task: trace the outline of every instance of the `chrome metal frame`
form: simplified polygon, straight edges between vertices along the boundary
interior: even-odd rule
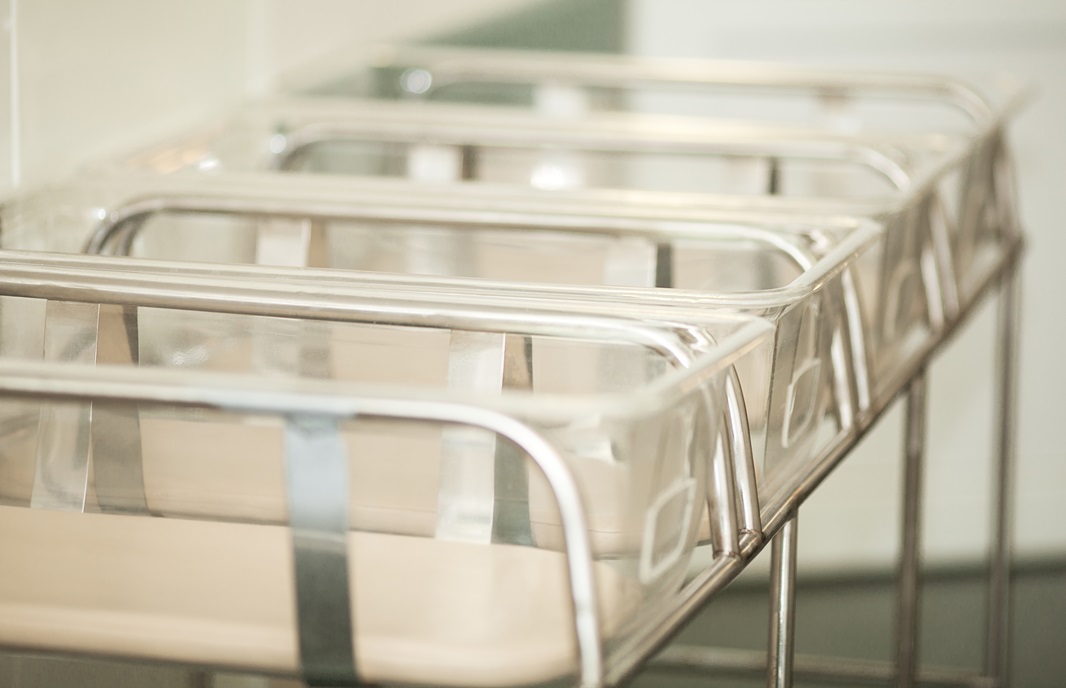
[[[151,272],[146,265],[137,266],[141,271],[121,270],[129,265],[120,260],[89,260],[39,254],[0,252],[0,294],[49,298],[48,309],[57,304],[81,318],[98,336],[88,349],[97,364],[136,363],[136,314],[137,307],[148,306],[251,315],[353,321],[372,316],[375,321],[406,325],[433,323],[461,330],[477,325],[515,329],[528,335],[580,331],[610,339],[621,338],[643,344],[689,368],[694,362],[677,336],[649,325],[666,313],[696,325],[707,313],[679,307],[664,311],[634,304],[626,310],[638,319],[618,319],[614,308],[590,303],[579,313],[548,301],[514,310],[506,296],[464,285],[479,305],[462,305],[446,294],[434,295],[355,280],[314,290],[286,289],[264,280],[276,274],[266,267],[236,275],[211,274],[212,268],[166,264],[172,271]],[[106,494],[118,493],[120,500],[104,500],[102,510],[147,513],[140,458],[138,413],[103,403],[75,411],[83,415],[81,426],[89,428],[85,436],[97,450],[94,461],[98,485],[107,484]],[[720,553],[734,553],[737,549],[736,499],[743,500],[743,514],[758,514],[758,496],[754,488],[751,451],[746,432],[746,410],[734,373],[729,372],[729,404],[722,412],[731,433],[726,453],[714,459],[709,510],[712,541]],[[37,492],[58,495],[83,505],[88,468],[86,448],[72,455],[83,459],[77,466],[63,468],[58,478],[48,462],[38,458],[33,506],[70,509],[64,502],[45,502]],[[529,531],[528,519],[514,510],[523,499],[524,473],[519,483],[513,470],[498,478],[508,484],[488,495],[487,506],[504,517],[499,526],[513,537]],[[748,517],[743,524],[751,530],[758,521]],[[740,474],[743,479],[738,485],[733,474]],[[501,530],[492,541],[504,536]]]
[[[792,648],[771,645],[769,665],[764,654],[673,646],[663,651],[648,664],[654,670],[734,674],[766,674],[771,686],[786,685],[789,665],[794,675],[826,682],[889,685],[907,684],[1006,688],[1008,680],[1011,539],[1010,534],[1015,463],[1014,451],[1018,350],[1019,284],[1023,242],[1017,238],[994,267],[976,286],[973,299],[964,303],[939,340],[930,343],[914,366],[897,378],[896,390],[909,389],[906,441],[908,477],[905,481],[904,541],[900,567],[902,574],[898,598],[897,655],[893,662],[870,662],[821,657],[792,658]],[[1000,317],[998,339],[996,429],[996,477],[989,593],[990,599],[985,670],[978,672],[921,666],[914,650],[917,646],[916,620],[921,605],[916,584],[920,573],[920,530],[921,468],[925,419],[923,370],[992,293],[998,292]],[[886,411],[892,399],[877,402],[861,419],[856,432],[843,444],[830,450],[792,498],[774,506],[764,526],[768,538],[779,538],[801,504]],[[696,614],[700,606],[698,602],[676,616],[679,625]],[[772,606],[771,627],[781,618],[780,611],[784,598]],[[740,567],[713,588],[719,589],[740,572]],[[775,570],[788,574],[786,565]],[[709,592],[699,597],[701,601],[711,597]]]
[[[714,593],[724,587],[773,536],[784,537],[778,570],[781,590],[793,590],[794,578],[789,569],[788,524],[790,515],[881,414],[892,399],[877,399],[868,411],[859,415],[857,427],[825,454],[803,484],[784,499],[763,509],[762,533],[741,532],[736,553],[720,557],[685,588],[674,606],[662,609],[656,619],[622,646],[612,649],[607,665],[598,660],[600,669],[590,669],[582,649],[584,685],[616,684],[626,678]],[[921,370],[996,283],[1002,284],[998,411],[1002,423],[997,442],[999,449],[996,513],[997,534],[1009,533],[1009,504],[1013,465],[1015,368],[1017,355],[1014,326],[1017,315],[1017,274],[1021,251],[1020,238],[1004,253],[997,265],[980,279],[974,299],[961,305],[959,315],[946,324],[942,338],[928,343],[913,368],[901,371],[889,386],[900,391],[907,384],[920,385]],[[781,642],[772,662],[775,685],[788,685],[789,673],[820,676],[828,680],[882,681],[899,679],[903,671],[910,675],[916,658],[907,659],[907,648],[913,648],[915,639],[911,624],[918,605],[917,597],[905,591],[900,600],[901,618],[899,637],[900,659],[893,666],[803,658],[795,671],[790,642]],[[1009,538],[999,537],[993,556],[992,606],[990,611],[988,676],[995,676],[1001,686],[1007,669],[1003,658],[1009,584]],[[58,299],[71,299],[73,282],[63,284],[59,278],[68,267],[96,265],[89,257],[53,257],[62,270],[51,269],[32,255],[11,254],[7,267],[24,276],[11,279],[27,295],[50,295]],[[86,279],[75,291],[87,300],[120,303],[124,297],[110,281],[114,278],[144,279],[115,258],[115,265],[97,264],[108,270],[108,280]],[[673,648],[652,663],[652,667],[670,666],[671,660],[711,671],[722,657],[738,659],[736,655],[692,652],[684,648]],[[987,685],[988,678],[944,670],[914,670],[917,679],[947,685]],[[905,570],[913,572],[918,560],[918,538],[914,538],[915,512],[908,509],[911,520],[906,526]],[[921,404],[912,405],[908,446],[920,448]],[[777,638],[789,638],[787,592],[778,597],[777,618],[783,619]],[[750,526],[758,522],[750,496],[740,506],[749,510],[739,521]],[[217,290],[205,289],[199,299],[217,309]],[[149,302],[167,299],[158,286],[144,292]],[[917,508],[914,485],[921,481],[908,480],[907,499]],[[335,302],[315,305],[318,311],[352,307]],[[268,302],[251,305],[253,311],[266,313],[275,307]],[[252,268],[229,267],[223,271],[248,276]],[[191,273],[202,273],[219,269],[188,266]],[[316,317],[313,309],[299,311],[302,317]],[[921,451],[914,450],[908,455],[917,460]]]
[[[271,148],[273,157],[266,160],[274,169],[285,170],[295,165],[294,158],[311,146],[337,141],[422,142],[458,148],[464,155],[462,174],[450,174],[449,178],[475,178],[478,148],[575,148],[587,151],[626,153],[651,152],[687,156],[706,155],[727,157],[762,158],[771,161],[783,158],[853,162],[876,172],[897,188],[907,187],[911,180],[907,168],[910,157],[929,151],[949,154],[956,145],[949,136],[919,134],[893,137],[858,137],[833,134],[814,129],[784,126],[748,126],[680,117],[623,113],[597,113],[595,117],[552,119],[509,109],[443,104],[337,100],[304,98],[273,101],[248,112],[250,117],[271,122],[279,137]],[[129,160],[135,165],[153,150]]]

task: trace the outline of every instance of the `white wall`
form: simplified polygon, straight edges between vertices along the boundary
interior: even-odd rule
[[[128,148],[152,139],[271,86],[281,74],[328,54],[343,52],[355,58],[374,44],[434,33],[528,4],[532,0],[392,0],[385,2],[366,0],[185,0],[170,3],[159,0],[0,0],[0,14],[9,30],[0,35],[0,190],[15,182],[34,183],[66,173],[89,158]]]
[[[288,73],[310,71],[319,64],[356,63],[368,56],[375,44],[442,33],[486,20],[489,16],[511,13],[521,7],[535,4],[538,0],[449,0],[445,2],[431,2],[424,0],[315,0],[295,3],[291,0],[248,0],[252,6],[252,15],[249,22],[251,53],[259,71],[254,82],[255,86],[271,85]]]
[[[1064,336],[1062,296],[1066,289],[1066,270],[1060,265],[1066,252],[1066,232],[1061,232],[1066,154],[1066,4],[1052,0],[909,2],[894,0],[735,3],[716,0],[630,0],[629,44],[640,54],[783,61],[972,73],[1004,69],[1036,82],[1040,98],[1018,120],[1011,131],[1019,169],[1022,214],[1031,242],[1026,262],[1016,535],[1018,553],[1031,558],[1066,553],[1066,530],[1059,525],[1059,505],[1066,502],[1066,452],[1059,436],[1066,378],[1066,358],[1056,337]],[[938,560],[974,559],[985,548],[990,488],[993,309],[986,309],[973,327],[940,357],[932,372],[928,492],[926,552]],[[888,563],[894,554],[899,510],[901,413],[897,409],[826,483],[801,512],[800,525],[804,563],[813,566],[862,566]]]

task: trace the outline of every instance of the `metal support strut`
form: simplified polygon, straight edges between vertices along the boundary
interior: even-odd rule
[[[797,515],[793,513],[774,538],[772,542],[771,577],[771,608],[767,684],[769,688],[788,688],[792,687],[795,631],[795,592],[797,549]]]
[[[901,552],[898,566],[896,632],[896,667],[898,688],[912,688],[916,683],[919,663],[918,656],[920,621],[920,598],[922,509],[927,407],[926,371],[921,369],[911,381],[907,389]]]
[[[1016,266],[1003,278],[1000,289],[998,319],[999,333],[998,346],[995,439],[996,454],[995,467],[994,523],[989,572],[988,643],[985,665],[986,673],[998,688],[1003,688],[1008,684],[1010,647],[1010,618],[1013,490],[1016,459],[1015,455],[1018,355],[1017,344],[1020,310],[1020,275]]]

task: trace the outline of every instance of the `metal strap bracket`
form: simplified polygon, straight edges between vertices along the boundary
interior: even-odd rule
[[[346,447],[341,437],[337,419],[330,417],[297,415],[288,417],[284,431],[285,470],[293,551],[297,628],[302,678],[311,686],[359,685],[355,661],[348,557],[349,503],[348,463]]]

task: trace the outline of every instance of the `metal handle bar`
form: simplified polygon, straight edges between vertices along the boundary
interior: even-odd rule
[[[288,159],[312,145],[341,141],[356,141],[426,143],[476,148],[566,148],[592,152],[631,153],[666,153],[680,155],[714,155],[726,157],[793,158],[808,160],[833,160],[863,165],[886,178],[895,188],[906,188],[911,178],[905,154],[901,156],[901,146],[914,145],[914,150],[943,148],[945,137],[921,135],[886,139],[836,135],[816,130],[716,123],[692,118],[630,114],[600,114],[556,120],[516,111],[458,107],[426,103],[394,103],[297,100],[269,103],[252,112],[257,116],[274,122],[279,138],[272,144],[278,168],[286,168]]]
[[[621,339],[646,346],[680,364],[691,358],[676,324],[660,328],[639,321],[606,315],[590,315],[509,307],[500,299],[489,298],[484,306],[451,306],[438,302],[420,302],[416,295],[397,293],[373,294],[359,288],[348,289],[346,294],[311,293],[266,282],[254,283],[205,275],[126,273],[114,274],[104,270],[23,264],[5,266],[0,272],[0,289],[7,295],[86,303],[107,303],[175,309],[192,309],[235,314],[357,322],[364,321],[390,325],[431,326],[462,330],[503,330],[521,334],[555,336],[576,336],[614,341]]]
[[[627,217],[616,209],[614,216],[601,217],[596,208],[584,213],[553,213],[547,210],[532,219],[523,211],[507,211],[505,203],[479,216],[445,207],[426,210],[405,209],[401,204],[366,205],[331,202],[302,203],[298,200],[203,195],[186,197],[158,195],[140,198],[114,208],[91,236],[85,248],[90,252],[104,252],[121,232],[121,223],[135,222],[147,215],[168,210],[225,214],[249,214],[267,217],[289,217],[297,219],[364,219],[376,222],[416,222],[420,224],[476,224],[491,228],[568,230],[654,238],[660,241],[671,236],[681,239],[718,238],[756,238],[782,252],[805,270],[805,274],[786,288],[764,290],[721,297],[724,303],[770,304],[780,302],[783,292],[800,285],[812,289],[831,276],[847,257],[858,253],[875,240],[880,230],[873,222],[857,220],[845,223],[852,230],[823,255],[813,256],[799,248],[785,237],[801,234],[802,223],[792,222],[790,233],[758,227],[718,226],[699,220],[703,212],[674,214],[668,209],[662,209],[663,219]],[[532,289],[536,291],[559,290],[549,285],[537,285]],[[700,301],[715,302],[719,297],[703,294]],[[633,291],[625,287],[609,287],[609,291]],[[418,277],[417,282],[433,281],[432,277]],[[495,283],[478,280],[479,284],[496,287]],[[649,290],[639,288],[638,293],[648,296]],[[501,282],[500,286],[514,291],[514,287]],[[761,221],[764,216],[757,214],[754,221]],[[597,288],[583,287],[585,293]],[[722,216],[736,219],[736,214]],[[383,280],[396,279],[382,276]]]
[[[240,190],[228,191],[223,181],[217,193],[183,192],[180,183],[155,195],[136,196],[111,207],[106,218],[97,225],[83,249],[85,253],[125,255],[145,221],[153,215],[171,212],[240,216],[257,219],[309,220],[318,222],[357,221],[390,225],[416,222],[419,226],[461,227],[465,229],[575,231],[616,236],[638,237],[661,241],[665,239],[736,239],[757,240],[782,253],[802,269],[809,269],[813,262],[811,256],[787,238],[802,236],[793,223],[788,234],[755,225],[744,226],[716,224],[710,220],[663,217],[636,218],[620,213],[606,217],[591,213],[554,213],[546,209],[532,216],[523,210],[511,209],[504,203],[500,209],[414,207],[398,202],[394,204],[359,199],[327,200],[308,199],[297,190],[268,195],[262,191],[242,194]]]

